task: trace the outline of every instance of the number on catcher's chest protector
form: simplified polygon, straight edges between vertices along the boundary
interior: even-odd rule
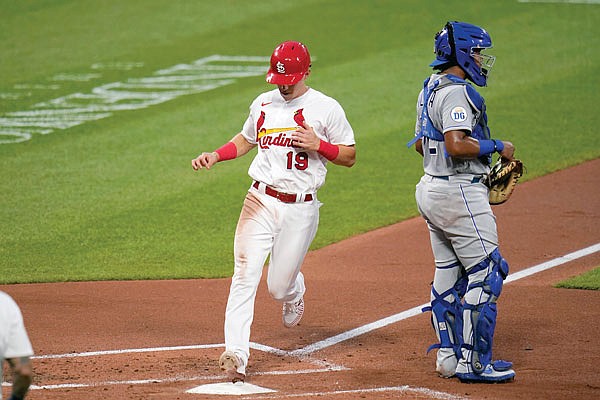
[[[302,152],[296,153],[292,151],[287,153],[287,169],[295,168],[299,170],[306,170],[308,167],[308,155],[306,152]]]

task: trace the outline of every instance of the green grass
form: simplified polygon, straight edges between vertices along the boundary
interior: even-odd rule
[[[0,1],[3,22],[0,32],[0,93],[15,93],[15,85],[59,85],[58,89],[32,89],[22,98],[0,97],[0,117],[10,112],[30,110],[36,103],[75,93],[86,93],[103,84],[150,76],[157,70],[215,54],[269,56],[276,43],[292,38],[306,42],[314,58],[310,85],[340,100],[355,131],[357,142],[357,165],[350,169],[332,166],[319,196],[322,203],[320,227],[312,249],[417,215],[413,188],[422,172],[420,156],[405,146],[413,134],[416,95],[429,72],[434,34],[450,18],[484,25],[492,35],[496,60],[489,87],[481,90],[487,101],[492,132],[498,138],[512,141],[527,166],[525,181],[600,156],[600,145],[594,140],[600,117],[595,109],[600,100],[599,5],[523,4],[517,2],[312,0],[301,4],[266,0],[261,2],[231,1],[212,2],[151,0],[139,1]],[[0,144],[0,283],[119,279],[226,277],[232,273],[233,234],[244,194],[251,183],[246,173],[253,154],[200,173],[192,171],[189,161],[202,151],[215,149],[239,131],[253,97],[271,88],[261,76],[239,79],[235,84],[133,111],[116,112],[111,117],[42,135],[18,144]],[[141,67],[127,71],[107,70],[98,78],[83,82],[52,81],[57,74],[89,74],[92,63],[141,62]]]
[[[571,278],[559,283],[555,286],[560,288],[579,289],[596,290],[600,290],[600,267],[598,267],[581,275]]]

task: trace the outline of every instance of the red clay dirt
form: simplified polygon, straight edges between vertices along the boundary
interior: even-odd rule
[[[517,374],[515,382],[495,385],[462,384],[455,379],[441,379],[435,374],[434,355],[424,352],[435,339],[427,314],[419,314],[326,347],[304,358],[252,349],[247,382],[278,391],[272,394],[240,396],[249,399],[267,398],[380,399],[585,399],[600,398],[600,348],[597,343],[600,324],[600,291],[555,289],[554,283],[600,266],[600,251],[505,285],[498,305],[499,313],[495,342],[495,358],[513,360]],[[222,325],[230,279],[199,280],[100,282],[6,285],[0,287],[19,302],[37,357],[97,351],[204,345],[215,345],[200,348],[52,358],[34,358],[35,385],[48,388],[31,390],[28,399],[204,399],[233,398],[226,396],[188,394],[184,391],[203,384],[226,381],[216,365],[223,343]],[[309,253],[303,268],[307,280],[306,309],[301,325],[289,330],[281,325],[280,305],[270,299],[263,280],[257,298],[252,341],[276,349],[292,351],[426,303],[433,272],[432,257],[425,224],[419,217],[370,232]],[[503,255],[509,262],[512,273],[600,243],[600,158],[520,185],[509,202],[495,208]],[[4,388],[5,399],[11,388]]]

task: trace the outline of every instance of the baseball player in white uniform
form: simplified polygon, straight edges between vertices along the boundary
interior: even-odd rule
[[[34,353],[25,328],[21,312],[18,306],[12,298],[7,294],[0,291],[0,378],[2,377],[4,360],[7,360],[12,369],[13,373],[12,393],[8,400],[20,400],[24,399],[30,385],[33,373],[30,358]],[[2,388],[0,384],[0,400],[2,397]]]
[[[251,104],[249,115],[241,131],[232,140],[213,152],[204,152],[191,162],[194,169],[210,169],[215,163],[243,156],[255,147],[259,149],[248,171],[252,181],[243,205],[235,234],[234,247],[234,270],[226,309],[224,329],[226,347],[218,363],[233,382],[244,381],[249,357],[250,328],[253,320],[255,298],[264,265],[269,255],[267,284],[269,292],[274,299],[283,303],[282,318],[284,326],[290,328],[298,324],[303,315],[305,286],[301,265],[318,228],[320,203],[316,193],[325,181],[327,162],[349,167],[355,163],[355,143],[354,134],[342,108],[337,101],[306,85],[311,64],[309,52],[304,44],[294,41],[287,41],[278,45],[272,54],[266,80],[278,88],[259,95]]]
[[[431,306],[433,327],[440,342],[430,348],[437,348],[436,370],[443,377],[457,376],[462,382],[503,382],[513,379],[515,375],[510,362],[492,359],[492,348],[497,312],[496,303],[508,272],[508,264],[499,251],[496,221],[488,200],[488,189],[483,180],[489,172],[493,154],[497,152],[506,159],[513,159],[515,149],[511,142],[491,139],[484,100],[466,78],[479,86],[484,86],[495,58],[484,53],[492,45],[490,36],[484,29],[467,23],[454,21],[448,23],[435,37],[436,60],[429,65],[437,71],[426,80],[418,98],[415,137],[416,149],[423,157],[424,174],[416,188],[416,199],[419,210],[428,225],[436,268],[431,293]]]

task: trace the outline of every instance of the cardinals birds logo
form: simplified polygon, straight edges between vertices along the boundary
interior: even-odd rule
[[[304,127],[305,118],[304,117],[302,113],[303,111],[303,109],[299,109],[294,112],[294,120],[297,124],[299,126]]]

